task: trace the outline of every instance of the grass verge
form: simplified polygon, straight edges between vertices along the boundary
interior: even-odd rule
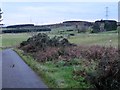
[[[81,67],[81,65],[79,64],[79,65],[80,66],[76,65],[75,64],[76,61],[78,64],[78,60],[79,61],[81,60],[75,59],[77,60],[73,60],[71,65],[65,65],[65,62],[64,61],[60,61],[56,62],[56,63],[52,61],[48,61],[44,63],[37,62],[31,55],[26,54],[22,51],[17,49],[14,49],[25,62],[29,66],[41,77],[42,77],[43,81],[46,83],[49,88],[92,88],[93,86],[89,84],[91,83],[86,82],[86,81],[83,77],[79,76],[75,76],[73,73],[76,68],[79,67]],[[82,63],[80,62],[79,62],[80,63]]]

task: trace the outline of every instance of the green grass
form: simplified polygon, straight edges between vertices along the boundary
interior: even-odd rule
[[[25,55],[25,54],[23,54],[23,52],[19,50],[15,50],[23,59],[34,71],[37,72],[38,75],[41,77],[42,77],[43,81],[46,83],[49,88],[90,88],[94,86],[90,85],[88,82],[85,81],[85,79],[82,77],[81,76],[78,77],[78,76],[74,76],[73,72],[75,70],[75,67],[79,67],[75,65],[68,65],[66,66],[64,65],[65,62],[64,61],[59,61],[55,63],[54,61],[48,61],[44,63],[40,63],[40,62],[38,62],[31,57],[30,55]],[[81,61],[80,59],[79,60],[77,59],[72,61],[73,64],[76,62],[76,60],[78,60],[77,62],[78,63],[78,61]],[[81,66],[80,64],[79,66]],[[73,62],[73,61],[75,61]],[[84,63],[83,63],[84,64]],[[84,67],[84,66],[83,66]]]
[[[112,31],[108,32],[106,32],[95,34],[77,34],[75,31],[75,36],[71,36],[69,39],[70,42],[75,43],[81,45],[99,45],[108,46],[113,45],[111,46],[117,47],[118,45],[118,34]],[[3,40],[1,41],[0,42],[0,46],[7,47],[19,45],[21,42],[28,39],[28,37],[32,36],[31,35],[26,33],[22,33],[20,34],[2,34],[2,39],[0,36],[0,40]],[[49,36],[52,37],[56,35],[56,36],[60,36],[60,34],[54,33],[48,33]],[[63,36],[67,36],[69,32],[68,33],[64,33]],[[108,41],[113,40],[110,42]]]
[[[25,33],[21,34],[2,34],[2,42],[0,44],[2,43],[3,48],[4,47],[7,47],[19,45],[22,41],[27,40],[30,35]]]
[[[74,36],[70,37],[69,41],[73,43],[75,43],[81,45],[99,45],[106,46],[110,46],[110,45],[114,47],[118,47],[118,34],[116,33],[110,33],[104,34],[100,33],[98,34],[79,34],[76,36]],[[111,39],[111,43],[110,41]]]
[[[76,44],[81,45],[86,45],[86,46],[90,45],[94,45],[109,46],[118,47],[118,33],[117,33],[120,29],[117,30],[104,32],[91,34],[87,33],[79,33],[79,34],[75,31],[70,32],[64,31],[66,32],[62,32],[62,34],[58,33],[58,30],[53,30],[51,34],[54,36],[56,35],[57,36],[62,35],[60,36],[64,36],[68,38],[69,41]],[[72,33],[76,35],[74,36],[70,36],[70,38],[67,37],[69,34]],[[110,41],[111,39],[111,43]]]

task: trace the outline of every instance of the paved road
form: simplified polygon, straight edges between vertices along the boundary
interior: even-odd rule
[[[47,87],[42,81],[33,71],[33,69],[32,71],[30,67],[29,69],[29,65],[28,67],[24,62],[14,51],[10,49],[5,49],[7,50],[3,50],[2,53],[2,88],[47,88]]]
[[[0,50],[0,90],[2,89],[2,52]]]

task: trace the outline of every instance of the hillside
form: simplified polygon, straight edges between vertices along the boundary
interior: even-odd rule
[[[112,20],[98,20],[94,22],[82,21],[65,21],[61,23],[52,24],[46,25],[42,25],[26,24],[16,25],[12,25],[5,27],[2,28],[3,31],[1,32],[6,33],[11,33],[9,32],[15,33],[18,31],[20,32],[24,31],[22,32],[37,32],[46,31],[57,30],[55,31],[61,30],[66,31],[64,30],[68,31],[66,30],[70,31],[69,30],[77,31],[78,33],[85,32],[89,30],[90,30],[90,32],[94,33],[108,31],[116,30],[117,28],[118,23],[116,21]],[[7,30],[9,31],[6,31]],[[14,32],[13,31],[14,29]]]

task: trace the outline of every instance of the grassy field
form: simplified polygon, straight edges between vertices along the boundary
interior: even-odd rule
[[[70,36],[70,38],[68,38],[69,41],[76,44],[81,45],[96,45],[111,46],[109,45],[116,47],[118,46],[118,34],[116,33],[100,33],[96,34],[77,34],[74,36]],[[18,45],[23,41],[28,39],[31,35],[29,34],[24,33],[22,34],[2,34],[0,38],[0,48],[1,46],[4,47],[9,47]],[[59,34],[49,34],[48,32],[49,36],[53,37],[54,36]]]
[[[9,47],[19,45],[22,41],[26,40],[31,36],[28,34],[23,33],[25,34],[2,34],[2,46],[5,47]]]
[[[118,47],[118,34],[114,33],[111,34],[110,32],[109,34],[107,33],[105,34],[80,34],[76,36],[70,37],[69,40],[70,42],[75,43],[81,45],[99,45],[106,46],[110,46],[110,45],[114,47]]]

